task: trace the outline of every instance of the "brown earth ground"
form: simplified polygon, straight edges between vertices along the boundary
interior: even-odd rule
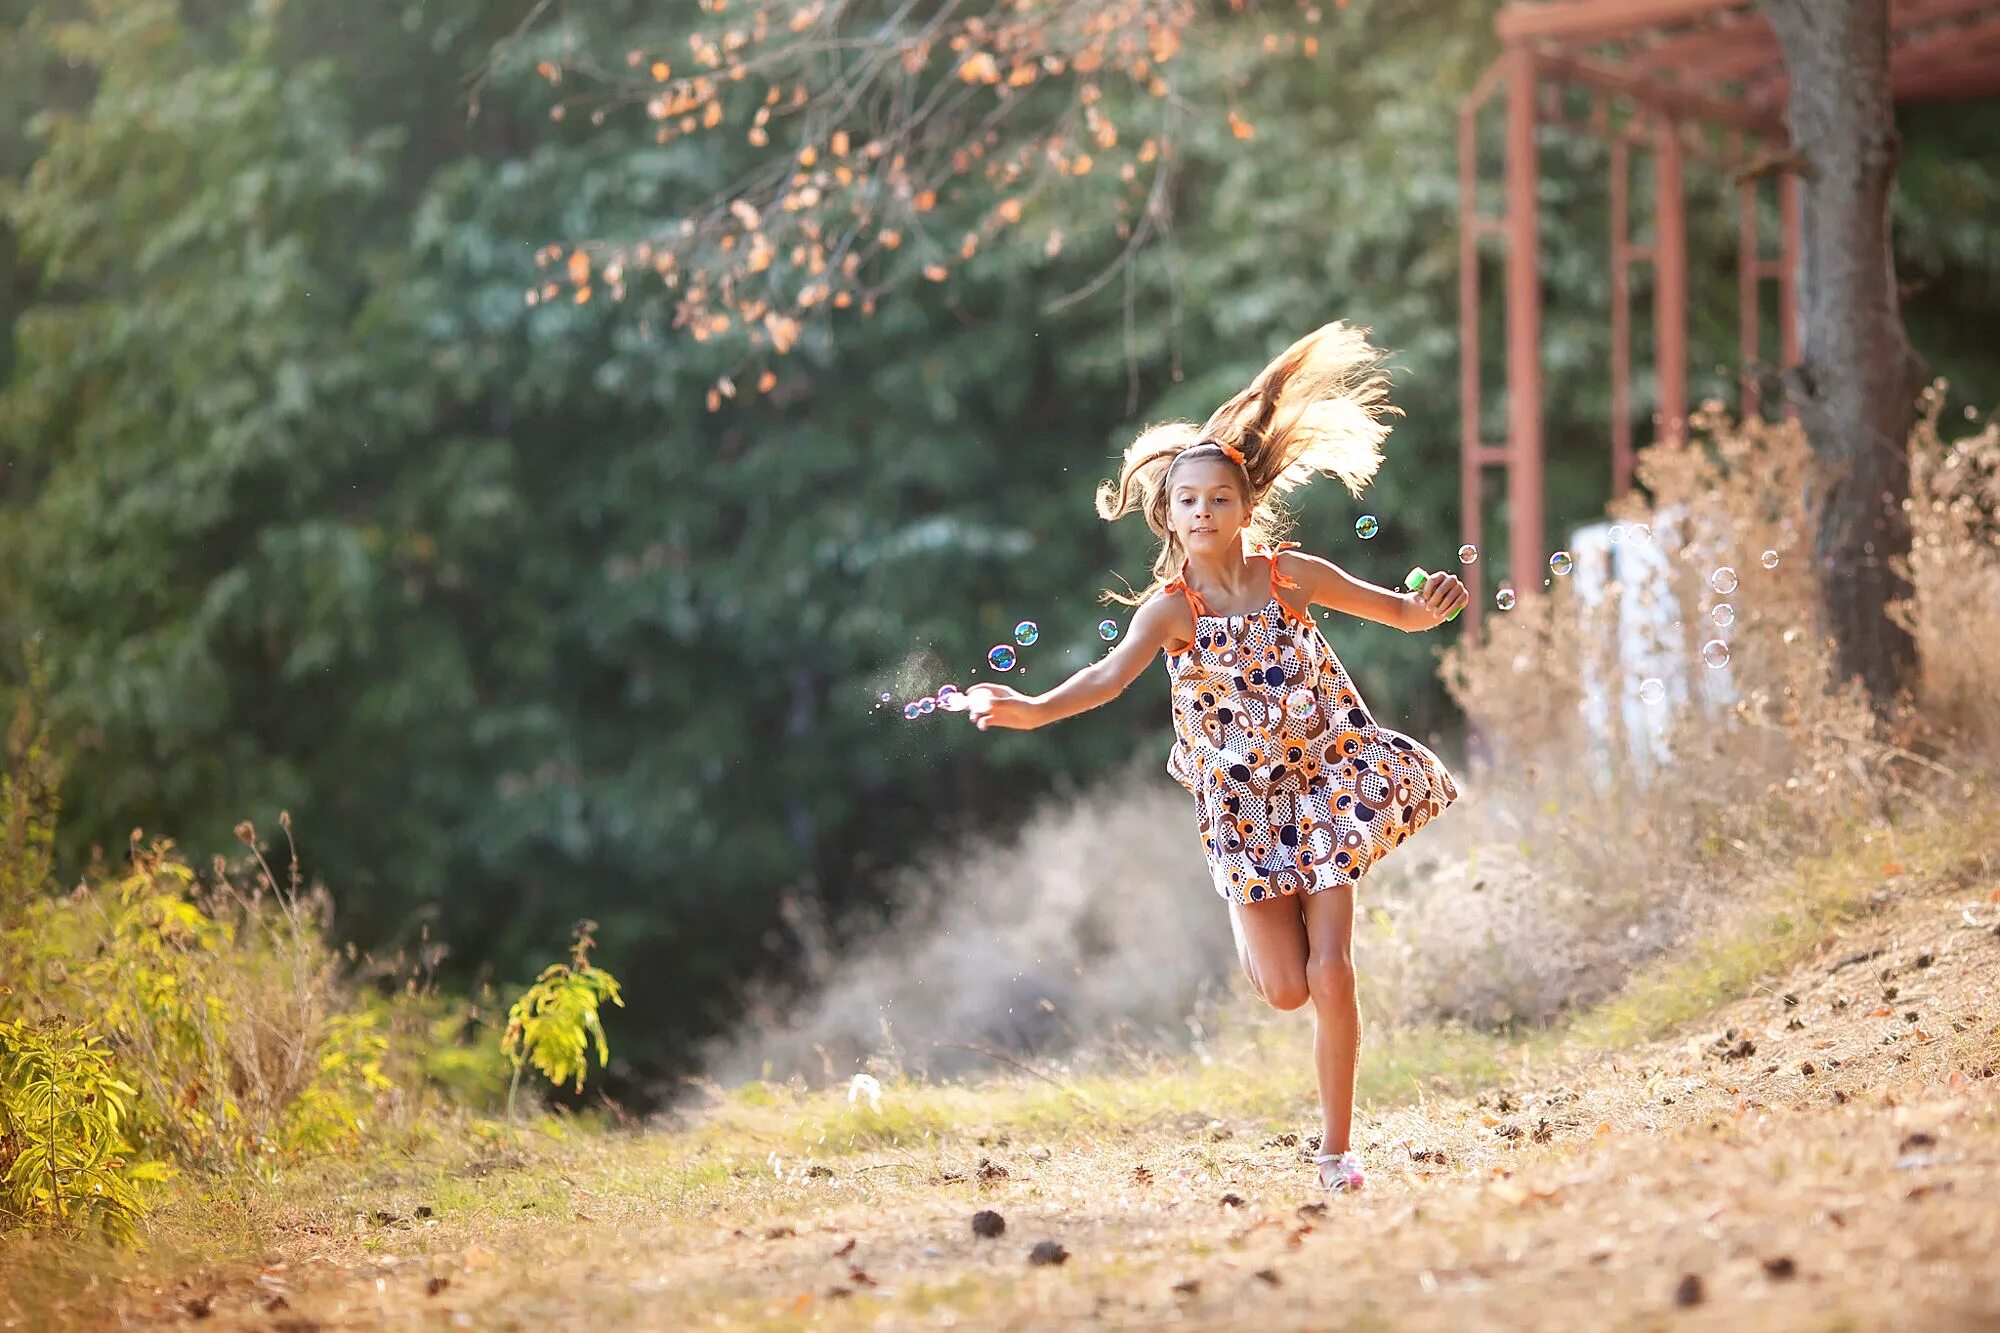
[[[1369,1114],[1366,1082],[1356,1138],[1370,1177],[1361,1194],[1329,1197],[1312,1190],[1306,1146],[1282,1132],[1311,1102],[1211,1116],[1202,1105],[1132,1117],[1103,1114],[1102,1096],[1043,1074],[1012,1085],[1047,1106],[994,1117],[978,1086],[891,1132],[892,1083],[874,1133],[814,1161],[810,1119],[719,1118],[675,1129],[495,1139],[452,1160],[373,1164],[266,1201],[212,1197],[213,1244],[57,1289],[38,1283],[0,1303],[8,1327],[206,1325],[300,1330],[387,1327],[1145,1327],[1426,1329],[2000,1329],[2000,861],[1975,856],[1886,880],[1744,997],[1657,1039],[1605,1054],[1570,1039],[1494,1047],[1507,1063],[1458,1081],[1465,1090]],[[866,1111],[820,1093],[821,1139],[863,1122]],[[1060,1263],[1031,1264],[1031,1247],[1048,1239],[1067,1253]],[[973,1235],[978,1210],[1005,1218],[999,1237]],[[1306,1073],[1301,1050],[1286,1053],[1285,1079]]]

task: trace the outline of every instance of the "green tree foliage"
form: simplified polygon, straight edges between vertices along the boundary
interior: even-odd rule
[[[613,1080],[667,1071],[693,1039],[729,1021],[745,980],[786,966],[788,899],[862,915],[879,903],[885,873],[940,836],[1012,819],[1038,794],[1088,783],[1139,750],[1165,757],[1165,712],[1155,684],[1052,732],[998,737],[899,716],[903,698],[982,674],[985,650],[1025,615],[1043,626],[1024,680],[1039,687],[1099,651],[1097,591],[1145,568],[1150,534],[1097,522],[1089,495],[1142,420],[1203,414],[1301,330],[1338,316],[1371,326],[1402,367],[1390,462],[1364,507],[1335,492],[1306,496],[1297,537],[1363,576],[1393,586],[1412,563],[1446,566],[1457,543],[1456,106],[1491,54],[1490,6],[1463,0],[1328,9],[1317,58],[1267,56],[1255,21],[1181,52],[1189,107],[1164,238],[1119,269],[1118,204],[1133,186],[1106,170],[1044,194],[938,283],[911,241],[872,315],[840,309],[804,331],[767,392],[707,404],[738,350],[688,336],[655,274],[531,304],[550,246],[639,241],[709,200],[760,160],[738,133],[657,140],[642,114],[550,118],[561,95],[534,66],[684,44],[695,10],[623,3],[547,12],[510,43],[534,4],[6,2],[0,56],[42,114],[0,147],[0,283],[14,294],[0,407],[0,648],[42,633],[67,763],[62,859],[72,866],[141,825],[220,849],[243,813],[292,809],[347,935],[379,945],[428,920],[466,980],[481,966],[526,980],[537,940],[593,916],[638,1020]],[[1545,190],[1553,521],[1589,516],[1608,487],[1602,156],[1594,147],[1551,140]],[[1996,307],[1978,228],[1983,186],[1938,168],[1908,178],[1957,202],[1909,204],[1906,233],[1955,305],[1913,331],[1941,365],[1984,366],[1972,328]],[[1431,668],[1437,641],[1349,623],[1332,633],[1377,710],[1426,735],[1454,725]],[[1697,369],[1733,362],[1733,219],[1725,183],[1694,183]],[[970,194],[940,201],[938,234],[954,237],[995,206]],[[1989,151],[1940,116],[1940,164]],[[1364,508],[1384,521],[1372,543],[1352,535]]]

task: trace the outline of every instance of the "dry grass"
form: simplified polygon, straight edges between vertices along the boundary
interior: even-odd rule
[[[1992,430],[1946,445],[1931,417],[1915,437],[1913,618],[1925,669],[1917,711],[1879,724],[1857,687],[1833,680],[1831,645],[1815,631],[1817,584],[1810,539],[1821,482],[1803,436],[1792,424],[1734,423],[1712,404],[1695,418],[1696,444],[1643,452],[1638,492],[1613,506],[1614,519],[1648,528],[1676,612],[1664,628],[1620,622],[1618,586],[1590,605],[1570,578],[1492,622],[1484,641],[1462,640],[1445,654],[1444,678],[1482,735],[1486,750],[1470,771],[1468,801],[1427,835],[1409,863],[1387,863],[1374,888],[1370,972],[1384,1013],[1407,1023],[1448,1016],[1485,1027],[1540,1023],[1615,992],[1635,970],[1710,929],[1734,908],[1734,887],[1765,864],[1793,864],[1894,815],[1951,808],[2000,762],[1993,698],[2000,686],[2000,553],[1992,538],[2000,505],[2000,440]],[[1607,686],[1603,708],[1633,707],[1647,748],[1606,747],[1587,712],[1586,680]],[[1646,707],[1641,690],[1649,670],[1621,664],[1616,647],[1622,633],[1656,662],[1681,664],[1687,692]],[[1703,644],[1718,637],[1728,641],[1727,676],[1703,663]],[[1722,594],[1713,576],[1727,566],[1738,586]],[[1726,602],[1734,622],[1720,629],[1710,613]]]
[[[1523,1037],[1433,1030],[1366,1035],[1356,1139],[1372,1171],[1369,1190],[1311,1215],[1305,1145],[1287,1140],[1312,1114],[1302,1046],[1306,1023],[1243,1018],[1210,1034],[1208,1055],[1116,1077],[1041,1064],[976,1084],[888,1083],[878,1110],[839,1091],[751,1083],[640,1133],[553,1118],[515,1143],[490,1123],[462,1116],[408,1155],[312,1166],[265,1190],[186,1199],[161,1216],[148,1255],[128,1258],[19,1239],[0,1252],[0,1315],[43,1327],[185,1319],[196,1309],[223,1326],[375,1327],[458,1322],[485,1329],[585,1323],[638,1328],[959,1325],[996,1328],[1102,1319],[1117,1325],[1517,1327],[1525,1300],[1546,1320],[1630,1327],[1670,1313],[1685,1273],[1698,1275],[1711,1324],[1727,1328],[1872,1327],[1924,1319],[1946,1329],[2000,1316],[2000,1295],[1984,1265],[2000,1231],[1988,1200],[2000,1177],[2000,880],[2000,808],[1986,802],[1975,819],[1880,828],[1797,875],[1744,884],[1734,932],[1677,954],[1571,1028]],[[1002,1238],[976,1240],[969,1217],[983,1207],[1005,1215]],[[1030,1266],[1028,1247],[1047,1237],[1071,1253],[1062,1266]]]

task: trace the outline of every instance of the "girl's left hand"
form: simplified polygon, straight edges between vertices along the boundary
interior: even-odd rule
[[[968,701],[968,712],[974,725],[983,731],[993,726],[1014,729],[1033,729],[1038,725],[1034,716],[1034,701],[1010,687],[993,683],[980,683],[968,687],[964,692]]]
[[[1434,628],[1469,603],[1469,594],[1460,579],[1452,574],[1440,572],[1428,577],[1419,591],[1414,596],[1427,621],[1427,627]]]

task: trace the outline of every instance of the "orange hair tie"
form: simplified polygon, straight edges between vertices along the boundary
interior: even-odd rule
[[[1226,442],[1216,441],[1217,448],[1227,457],[1239,466],[1245,466],[1245,456],[1239,448]]]

